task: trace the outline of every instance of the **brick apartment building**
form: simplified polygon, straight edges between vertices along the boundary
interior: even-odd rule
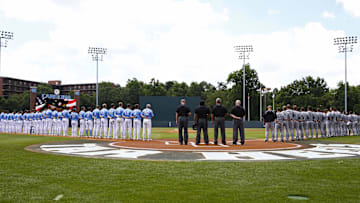
[[[38,86],[40,84],[45,84],[47,83],[26,80],[18,79],[17,78],[3,77],[0,76],[0,96],[2,96],[7,97],[12,95],[13,94],[18,94],[30,90],[30,87]],[[81,94],[87,94],[91,95],[95,94],[96,90],[96,83],[76,84],[62,84],[61,81],[57,80],[55,81],[48,81],[47,85],[48,84],[51,85],[54,89],[58,89],[60,90],[62,95],[67,95],[72,91],[76,90],[80,90]]]

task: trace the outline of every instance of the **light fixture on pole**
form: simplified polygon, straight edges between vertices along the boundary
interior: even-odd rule
[[[92,60],[95,61],[96,61],[96,105],[99,105],[98,102],[99,101],[98,96],[98,64],[99,61],[103,61],[103,54],[104,56],[107,52],[107,48],[101,48],[93,47],[89,47],[88,50],[88,54],[91,54],[92,56]]]
[[[248,100],[248,121],[250,121],[250,96],[248,92],[248,98],[247,96]]]
[[[273,100],[273,110],[275,110],[275,93],[274,91],[272,96]]]
[[[243,59],[243,107],[245,110],[245,59],[249,59],[250,52],[253,52],[253,48],[252,45],[241,45],[239,46],[234,46],[236,52],[240,53],[239,58],[239,59]]]
[[[8,40],[12,40],[13,38],[13,32],[4,31],[0,31],[0,73],[1,71],[1,49],[2,47],[6,48],[7,46],[7,44]],[[4,38],[4,42],[3,40]]]
[[[265,88],[263,94],[264,92],[264,100],[265,108],[267,108],[266,99],[266,94],[270,92],[271,90],[271,88]]]
[[[351,36],[349,37],[344,37],[334,38],[334,45],[337,45],[339,50],[339,53],[344,53],[345,57],[345,89],[344,104],[345,112],[347,112],[347,52],[352,52],[353,50],[353,44],[357,43],[357,36]]]
[[[262,118],[262,93],[263,91],[261,87],[257,90],[259,92],[259,96],[260,100],[259,105],[260,106],[259,113],[259,119],[261,122]]]

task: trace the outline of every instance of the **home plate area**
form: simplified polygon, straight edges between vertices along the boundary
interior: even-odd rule
[[[245,146],[235,145],[215,145],[211,142],[209,145],[201,144],[196,146],[194,140],[189,140],[189,145],[180,145],[174,140],[154,140],[146,142],[142,141],[117,141],[113,142],[98,140],[76,140],[57,143],[42,144],[27,146],[26,150],[38,152],[59,154],[84,157],[119,159],[153,160],[176,161],[269,161],[292,160],[323,159],[337,158],[356,157],[360,157],[360,145],[346,144],[312,144],[305,146],[293,143],[265,143],[261,140],[246,140]]]

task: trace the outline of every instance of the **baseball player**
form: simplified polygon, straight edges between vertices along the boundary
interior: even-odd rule
[[[130,140],[132,139],[131,135],[132,131],[132,114],[131,105],[129,104],[127,104],[127,108],[125,109],[123,113],[123,117],[125,118],[124,135],[124,139],[126,139],[127,135],[126,133],[128,133],[128,136]]]
[[[133,123],[133,140],[140,140],[141,123],[141,111],[139,109],[139,104],[135,104],[134,107],[134,109],[132,113],[132,117],[134,118],[133,121],[134,125]]]
[[[79,114],[74,110],[76,109],[72,109],[72,111],[70,115],[71,124],[72,128],[72,135],[70,136],[74,137],[77,137],[77,130],[78,126]]]
[[[264,113],[263,118],[263,123],[265,127],[265,142],[268,142],[269,136],[269,132],[271,129],[272,141],[275,142],[278,140],[275,140],[274,127],[274,122],[276,118],[276,116],[275,112],[272,111],[272,107],[270,104],[267,108],[267,111]]]
[[[283,134],[285,125],[284,124],[285,120],[285,116],[284,112],[286,109],[285,105],[283,108],[284,111],[281,111],[280,108],[277,108],[275,123],[275,136],[276,138],[274,139],[278,140],[278,135],[280,130],[280,134],[281,142],[284,142],[284,139]]]
[[[63,115],[62,110],[59,110],[58,114],[57,123],[57,133],[56,133],[59,137],[61,134],[62,127],[62,123]]]
[[[15,128],[14,121],[14,119],[15,117],[13,112],[11,112],[10,114],[9,112],[8,123],[9,129],[9,133],[13,133]]]
[[[63,132],[63,136],[66,136],[67,134],[67,133],[69,126],[69,120],[70,114],[68,110],[64,109],[63,112],[62,126]]]
[[[320,109],[318,107],[317,109],[313,108],[313,112],[311,113],[313,113],[314,121],[313,120],[314,124],[314,126],[313,124],[314,128],[316,137],[317,138],[319,137],[320,125],[320,117],[319,113]]]
[[[305,110],[305,108],[303,107],[300,108],[299,117],[299,126],[300,134],[299,136],[300,140],[304,140],[305,134],[305,128],[306,124],[305,123],[305,118],[306,114],[304,114]]]
[[[151,105],[149,104],[147,104],[145,109],[142,112],[141,116],[143,119],[143,141],[145,141],[146,140],[145,136],[147,132],[147,140],[149,141],[151,141],[151,129],[152,125],[151,120],[154,116],[154,114],[152,110],[151,109]]]
[[[299,129],[299,113],[297,105],[293,105],[292,115],[293,125],[293,129],[294,127],[292,134],[292,140],[294,140],[294,135],[296,131],[296,140],[297,140],[301,139],[299,137],[300,132]]]
[[[115,139],[117,139],[119,134],[119,131],[122,131],[120,132],[121,136],[121,139],[125,139],[124,128],[124,123],[125,121],[123,117],[122,116],[124,111],[123,107],[123,103],[121,102],[119,102],[119,107],[116,109],[115,114],[116,118],[115,129]]]
[[[53,136],[57,135],[57,127],[58,127],[57,125],[58,121],[57,123],[58,117],[58,112],[55,108],[55,110],[53,110],[52,115],[52,131],[51,135],[53,135]]]
[[[40,112],[36,112],[36,121],[37,119],[36,124],[36,134],[41,134],[42,130],[42,113]]]
[[[326,115],[328,111],[326,108],[323,112],[320,112],[320,126],[321,136],[322,138],[326,137],[326,127],[327,117]]]
[[[79,137],[84,137],[85,135],[85,112],[86,108],[83,106],[82,105],[81,110],[78,115],[79,115],[80,125],[79,133]]]
[[[5,113],[3,112],[1,112],[0,117],[0,133],[4,133],[5,132],[4,129],[4,123]]]
[[[96,138],[101,138],[100,131],[99,133],[100,129],[101,122],[100,118],[101,120],[100,115],[100,106],[98,105],[97,104],[96,109],[93,110],[93,115],[95,120],[93,121],[95,122],[94,125],[94,132],[95,130],[94,134]]]
[[[46,119],[45,111],[44,109],[41,113],[41,119],[42,117],[41,122],[41,133],[39,133],[43,135],[47,134],[46,132],[47,128],[46,123],[47,122]]]
[[[51,135],[52,127],[52,110],[48,109],[46,111],[45,109],[46,123],[46,133],[47,135]]]
[[[352,134],[354,135],[358,135],[357,128],[357,116],[355,112],[354,111],[351,115],[352,125]]]
[[[104,135],[104,138],[108,138],[107,132],[108,126],[108,114],[107,105],[105,103],[101,106],[103,107],[100,112],[101,121],[100,130],[100,136]]]
[[[85,121],[86,135],[91,137],[93,137],[93,134],[92,134],[94,123],[93,125],[94,118],[93,114],[92,109],[91,107],[88,107],[88,111],[85,113],[84,118],[85,116]]]
[[[116,132],[115,127],[116,118],[115,111],[116,113],[115,106],[114,104],[111,104],[111,107],[108,112],[109,124],[108,134],[108,138],[114,137],[113,138],[117,137],[117,136]],[[114,135],[112,136],[111,137],[111,132]]]
[[[29,133],[31,134],[35,133],[35,115],[34,111],[31,111],[29,114],[29,122],[30,120],[29,125],[30,125],[29,128]]]
[[[333,108],[332,106],[328,112],[327,112],[326,116],[327,120],[326,125],[327,137],[333,137],[333,131],[334,133],[333,128]]]
[[[306,135],[307,133],[307,138],[311,138],[312,140],[313,136],[314,122],[314,115],[312,111],[312,107],[308,106],[307,110],[308,116],[309,121],[308,119],[306,126],[307,125],[307,131]]]
[[[288,124],[286,131],[286,141],[289,141],[290,138],[289,138],[291,135],[291,141],[295,141],[294,138],[294,127],[293,114],[293,110],[291,109],[291,105],[289,104],[287,104],[286,116],[287,122],[288,120],[287,124]]]

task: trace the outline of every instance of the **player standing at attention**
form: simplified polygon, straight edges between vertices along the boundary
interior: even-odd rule
[[[304,138],[304,133],[305,135],[304,131],[305,127],[304,129],[305,123],[304,125],[305,118],[303,113],[305,110],[304,106],[303,108],[302,106],[300,109],[300,112],[298,112],[298,116],[299,128],[299,136],[298,136],[300,140],[303,140]]]
[[[101,120],[100,119],[100,106],[98,105],[97,104],[96,109],[93,110],[93,115],[95,120],[93,121],[95,122],[94,125],[94,132],[95,130],[94,134],[96,138],[101,138],[99,131],[100,131]]]
[[[104,135],[104,138],[108,138],[107,132],[108,126],[108,114],[107,105],[105,103],[101,106],[103,107],[100,112],[101,121],[100,130],[100,136]]]
[[[57,135],[61,135],[62,125],[63,114],[62,111],[59,111],[58,115],[57,124]]]
[[[274,127],[274,122],[276,118],[276,115],[274,111],[272,111],[272,107],[270,104],[267,108],[267,111],[264,113],[263,118],[263,123],[265,127],[265,142],[268,142],[269,136],[269,132],[271,129],[272,141],[275,142],[278,140],[275,140]]]
[[[151,105],[149,104],[147,104],[145,109],[142,112],[141,116],[143,119],[143,141],[147,140],[146,139],[145,136],[147,132],[148,141],[151,141],[151,129],[152,125],[151,120],[154,116],[154,114],[152,110],[151,109]]]
[[[4,112],[1,112],[0,117],[0,133],[3,133],[4,131],[4,114],[5,116]]]
[[[64,109],[63,112],[62,126],[63,132],[63,136],[66,136],[67,134],[68,129],[69,125],[69,117],[70,115],[68,110]]]
[[[85,113],[84,118],[85,116],[85,120],[86,136],[89,137],[93,137],[92,130],[93,132],[93,118],[94,120],[92,109],[91,107],[88,107],[88,111]],[[90,135],[89,133],[90,131]]]
[[[217,97],[216,101],[216,105],[212,110],[212,123],[214,126],[214,144],[217,145],[218,145],[218,131],[220,127],[220,129],[222,140],[222,144],[225,145],[226,145],[226,139],[225,122],[225,118],[227,114],[228,111],[227,110],[221,103],[221,99]]]
[[[132,113],[132,117],[134,118],[133,120],[134,124],[133,129],[133,139],[136,140],[140,140],[141,123],[141,111],[139,109],[139,104],[135,104],[134,107],[134,109]]]
[[[51,115],[52,119],[52,128],[51,135],[54,136],[56,135],[57,126],[56,126],[57,124],[58,112],[54,107],[54,110],[52,112],[52,117]]]
[[[284,130],[284,126],[285,116],[283,112],[282,113],[280,108],[277,108],[275,124],[275,136],[276,138],[274,139],[278,140],[278,135],[280,131],[280,134],[281,142],[284,142],[283,132]],[[286,110],[286,108],[284,105],[283,110]]]
[[[294,125],[295,121],[293,119],[294,113],[293,115],[293,110],[291,109],[291,105],[289,104],[287,104],[287,109],[286,111],[288,123],[289,133],[289,135],[286,134],[287,137],[286,138],[287,142],[290,138],[289,138],[291,135],[291,141],[295,141],[294,138],[294,129],[295,123]]]
[[[15,128],[14,121],[14,119],[15,117],[13,112],[12,111],[9,115],[9,121],[8,119],[9,125],[9,133],[13,133]]]
[[[300,108],[295,105],[293,107],[293,115],[295,123],[294,125],[294,129],[296,133],[296,140],[300,140],[300,133],[301,135],[300,128],[301,117],[300,114]]]
[[[132,131],[132,114],[131,105],[129,104],[127,104],[127,108],[124,110],[123,115],[124,119],[125,119],[124,134],[124,138],[125,140],[127,136],[127,132],[130,140],[132,139],[131,135]]]
[[[186,101],[185,99],[181,99],[180,105],[177,107],[176,112],[176,123],[178,126],[178,131],[179,141],[180,145],[183,145],[183,141],[186,146],[188,143],[188,117],[192,116],[191,115],[191,110],[186,105]],[[184,138],[182,134],[184,128]]]
[[[205,101],[201,100],[199,106],[195,109],[194,118],[194,124],[197,124],[197,130],[196,141],[196,145],[199,145],[201,141],[201,130],[203,131],[204,139],[205,144],[207,145],[209,144],[208,131],[208,118],[210,115],[210,110],[209,108],[205,106]]]
[[[37,121],[36,134],[41,134],[42,130],[42,114],[41,112],[37,112],[36,115]]]
[[[116,118],[115,111],[116,113],[115,106],[114,104],[111,104],[111,107],[108,112],[109,121],[108,138],[114,137],[113,138],[117,137],[115,135],[115,126]],[[111,136],[111,132],[114,135],[112,136]]]
[[[46,109],[42,111],[41,114],[41,119],[42,117],[41,122],[41,134],[44,135],[46,134],[46,128],[47,130],[46,122],[46,118],[45,111]]]
[[[79,115],[75,110],[75,108],[73,108],[71,113],[70,116],[71,123],[72,129],[72,137],[77,137],[77,131],[78,125]]]
[[[46,133],[47,135],[51,135],[52,121],[52,111],[51,109],[47,109],[45,112],[46,120]]]
[[[122,139],[124,139],[124,118],[122,116],[124,110],[123,107],[123,103],[121,102],[119,102],[119,106],[116,110],[115,114],[116,118],[115,129],[115,137],[113,138],[118,139],[119,133],[120,130],[121,138]]]
[[[86,108],[83,106],[82,105],[81,110],[78,115],[79,115],[80,122],[79,137],[84,137],[85,135],[85,112]]]

